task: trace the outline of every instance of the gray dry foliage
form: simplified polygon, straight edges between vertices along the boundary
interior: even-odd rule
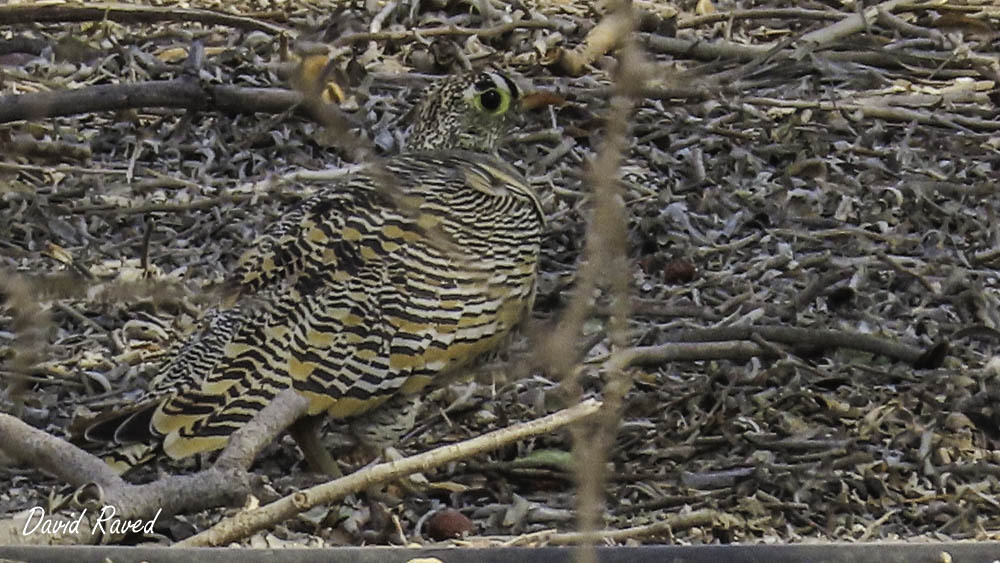
[[[660,1],[635,2],[652,79],[630,122],[630,146],[619,174],[626,192],[632,313],[628,326],[631,345],[668,344],[683,328],[781,326],[861,332],[947,356],[915,365],[815,342],[754,341],[768,352],[763,358],[660,363],[632,369],[621,426],[610,455],[604,517],[606,528],[638,526],[693,509],[715,509],[728,518],[633,541],[691,543],[938,538],[995,539],[1000,528],[1000,417],[996,416],[999,322],[1000,140],[996,59],[1000,11],[984,2],[912,5],[813,51],[794,40],[857,11],[834,2],[717,2],[717,10],[798,7],[802,14],[696,20],[695,1],[679,2],[677,15]],[[1,407],[61,437],[74,414],[130,401],[166,352],[220,299],[214,289],[255,235],[318,184],[286,180],[288,173],[350,165],[348,149],[323,125],[298,115],[143,108],[0,124],[0,275],[21,274],[28,283],[0,312],[0,381],[8,390]],[[306,51],[358,31],[445,26],[486,27],[514,20],[545,20],[549,25],[486,37],[446,35],[358,42],[336,49],[337,76],[349,83],[344,108],[379,154],[392,154],[402,137],[400,119],[432,76],[490,62],[513,68],[535,86],[566,98],[566,105],[528,114],[504,151],[538,189],[549,216],[538,301],[528,335],[542,334],[571,298],[592,202],[587,165],[600,146],[616,62],[609,53],[574,78],[541,63],[580,43],[600,18],[600,8],[569,2],[429,1],[332,8],[319,2],[203,2],[292,28]],[[433,511],[452,506],[474,520],[476,535],[506,538],[546,529],[573,530],[575,498],[569,434],[562,432],[426,474],[432,485],[397,486],[308,513],[247,541],[248,545],[393,543],[429,537],[424,525]],[[192,71],[203,84],[288,87],[280,40],[265,31],[181,22],[96,22],[5,25],[0,19],[0,95],[180,77],[192,42],[204,45],[205,59]],[[545,413],[557,382],[526,361],[532,338],[523,337],[470,383],[439,390],[400,451],[417,452]],[[29,468],[4,466],[0,471],[0,515],[47,503],[59,484]],[[266,451],[254,470],[267,477],[262,502],[314,481],[288,438]],[[599,296],[579,344],[587,352],[579,384],[587,395],[601,393],[601,364],[609,358],[608,299]],[[224,510],[163,518],[159,532],[178,539],[212,524]],[[696,40],[727,42],[727,50],[711,53],[679,48]],[[770,55],[749,47],[778,44]]]

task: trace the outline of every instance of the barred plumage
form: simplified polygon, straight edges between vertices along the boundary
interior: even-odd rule
[[[539,201],[520,173],[495,157],[495,145],[506,124],[508,108],[517,101],[518,91],[512,80],[498,72],[489,71],[444,79],[420,103],[408,151],[318,192],[270,228],[241,259],[231,282],[242,298],[234,308],[219,313],[162,368],[133,415],[110,417],[94,427],[90,437],[113,430],[119,442],[141,438],[143,433],[163,438],[163,450],[174,459],[223,447],[229,436],[289,385],[310,399],[309,413],[344,418],[368,411],[396,395],[416,393],[441,374],[451,373],[496,347],[532,305],[543,217]]]

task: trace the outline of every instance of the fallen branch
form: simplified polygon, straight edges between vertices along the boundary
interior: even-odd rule
[[[796,346],[804,346],[812,348],[847,348],[879,355],[912,364],[920,359],[925,352],[921,348],[899,343],[872,335],[836,330],[773,326],[747,326],[684,330],[671,335],[673,342],[713,342],[729,340],[750,340],[755,334],[770,341]]]
[[[762,8],[760,9],[748,9],[717,12],[679,19],[676,26],[680,29],[698,27],[704,25],[733,20],[776,19],[816,20],[840,20],[845,16],[842,12],[827,10],[820,10],[800,8]]]
[[[1000,130],[1000,121],[984,119],[940,111],[922,111],[905,108],[876,105],[869,103],[845,103],[824,101],[784,100],[775,98],[749,97],[739,101],[746,104],[803,109],[816,109],[826,111],[842,111],[846,112],[859,111],[865,117],[880,118],[888,121],[911,122],[915,121],[922,124],[935,125],[951,128],[965,128],[981,131],[995,131]]]
[[[27,135],[19,135],[7,140],[0,140],[0,151],[6,156],[23,155],[29,158],[36,158],[60,161],[68,160],[85,161],[91,158],[91,151],[89,146],[81,144],[62,141],[37,140]]]
[[[83,166],[63,165],[38,165],[18,163],[0,162],[0,170],[17,172],[24,171],[36,172],[49,174],[53,173],[76,174],[83,175],[87,174],[102,175],[126,175],[128,170],[119,170],[103,168],[88,168]]]
[[[706,41],[666,37],[649,33],[639,34],[648,50],[678,57],[685,57],[707,61],[720,59],[747,62],[768,56],[775,61],[806,64],[796,59],[796,53],[790,50],[781,50],[778,43],[743,44],[725,40]],[[812,54],[817,60],[838,63],[854,63],[890,69],[904,69],[913,73],[935,74],[939,76],[947,75],[975,76],[983,73],[961,67],[964,62],[945,51],[848,51],[827,51]],[[981,55],[969,54],[964,57],[970,62],[993,62],[993,58]],[[931,69],[913,68],[913,67],[935,63],[935,68]]]
[[[742,44],[724,40],[706,41],[691,39],[672,38],[650,33],[640,33],[639,36],[646,47],[654,52],[705,60],[725,59],[743,61],[747,61],[769,54],[776,44],[767,43],[763,44]]]
[[[801,37],[800,42],[814,49],[824,47],[838,40],[865,30],[869,24],[877,18],[880,12],[892,13],[898,5],[903,4],[905,0],[888,0],[875,6],[870,7],[857,14],[852,14],[833,24],[817,30],[807,33]]]
[[[164,21],[183,21],[261,31],[275,35],[286,34],[294,34],[292,30],[252,18],[203,9],[184,8],[175,6],[158,7],[119,3],[89,3],[82,5],[45,3],[41,4],[28,3],[0,6],[0,25],[28,24],[64,22],[102,21],[107,20],[125,23],[152,23]]]
[[[151,107],[160,107],[202,110],[209,109],[232,112],[250,113],[255,112],[280,113],[303,105],[304,97],[296,91],[276,88],[250,88],[216,85],[203,85],[195,80],[183,78],[164,81],[151,81],[128,84],[115,84],[99,85],[73,90],[38,92],[0,97],[0,123],[72,115],[102,111],[113,111]]]
[[[820,276],[804,289],[798,293],[789,305],[785,315],[789,319],[794,318],[795,314],[803,309],[811,303],[828,288],[839,282],[850,278],[853,273],[850,269],[835,269]]]
[[[582,74],[585,66],[593,63],[608,52],[622,44],[632,31],[634,24],[630,16],[622,11],[616,11],[606,16],[592,29],[588,33],[583,42],[573,49],[554,49],[545,64],[556,65],[563,72],[571,76],[578,76]]]
[[[653,365],[671,362],[684,362],[717,360],[746,361],[754,357],[773,358],[777,357],[769,350],[753,342],[732,341],[693,343],[669,343],[657,345],[628,348],[615,353],[604,364],[605,370],[619,370],[638,365]]]
[[[422,472],[447,463],[499,448],[527,437],[547,433],[590,416],[599,410],[603,404],[594,400],[589,400],[572,407],[542,418],[495,431],[463,442],[439,447],[427,452],[392,462],[378,464],[370,468],[292,494],[262,507],[241,512],[220,522],[211,528],[175,544],[176,547],[217,546],[227,544],[288,519],[314,506],[334,502],[349,494],[417,472]]]
[[[630,539],[646,538],[671,535],[673,531],[702,526],[725,528],[744,526],[743,520],[737,516],[710,509],[702,509],[683,514],[674,514],[661,521],[650,524],[615,530],[604,530],[593,532],[541,533],[524,536],[511,541],[508,545],[512,546],[529,544],[556,545],[603,544],[620,543]]]
[[[309,401],[291,389],[281,393],[249,422],[231,436],[228,444],[211,467],[193,474],[166,477],[147,484],[135,485],[126,482],[101,460],[80,448],[26,424],[12,416],[0,413],[0,453],[53,475],[75,487],[93,487],[97,492],[96,504],[115,508],[115,517],[124,520],[147,520],[159,513],[172,514],[184,511],[198,511],[222,505],[230,506],[242,503],[251,491],[252,477],[248,470],[258,453],[307,410]],[[0,523],[0,545],[36,544],[81,544],[96,543],[103,535],[94,525],[99,509],[86,514],[86,524],[54,534],[24,534],[25,525],[29,522],[31,511],[26,510]],[[63,515],[49,515],[56,522],[68,524],[73,519]]]
[[[199,199],[183,203],[152,203],[134,206],[125,206],[102,204],[90,204],[74,206],[69,211],[74,214],[97,214],[130,215],[153,213],[175,213],[206,209],[232,203],[240,203],[253,200],[268,200],[279,198],[295,201],[301,199],[304,195],[291,192],[274,192],[270,193],[250,193],[226,194],[216,197]]]
[[[368,41],[398,41],[430,37],[451,36],[475,36],[481,38],[495,37],[519,29],[552,29],[558,27],[556,22],[536,20],[510,22],[487,28],[466,28],[455,26],[446,26],[431,28],[356,33],[339,38],[333,42],[335,46],[350,45],[356,43]]]
[[[782,356],[773,349],[751,341],[755,338],[762,338],[768,341],[814,349],[847,348],[884,356],[911,364],[917,364],[926,360],[928,352],[916,347],[898,343],[875,336],[834,330],[771,326],[749,326],[683,330],[671,335],[673,342],[652,346],[627,348],[613,354],[605,363],[605,370],[622,369],[636,365],[660,364],[673,361],[690,361],[723,360],[745,361],[753,357],[775,358]]]
[[[63,440],[28,425],[17,418],[0,412],[0,433],[4,438],[0,448],[7,455],[23,463],[39,469],[75,487],[90,483],[106,488],[120,487],[129,485],[104,462],[93,455]]]

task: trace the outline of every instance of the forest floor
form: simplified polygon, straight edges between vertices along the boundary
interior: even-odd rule
[[[628,147],[620,172],[628,217],[629,345],[645,347],[716,341],[715,355],[671,361],[637,359],[607,471],[602,524],[607,529],[635,529],[615,542],[681,543],[1000,539],[1000,365],[1000,196],[1000,10],[989,2],[887,2],[862,25],[843,34],[836,23],[861,12],[851,1],[637,2],[637,32],[651,74],[630,121]],[[9,308],[0,312],[0,379],[10,391],[0,405],[37,427],[63,437],[72,417],[133,399],[172,345],[218,303],[213,292],[254,236],[322,182],[298,173],[356,165],[343,137],[306,115],[285,111],[240,112],[214,98],[201,110],[149,107],[16,120],[0,125],[0,275],[26,275],[49,325],[28,345]],[[602,18],[602,7],[575,2],[427,1],[360,4],[335,8],[319,1],[188,2],[244,16],[255,25],[114,15],[87,21],[22,21],[0,10],[0,96],[194,76],[201,86],[288,88],[299,55],[321,53],[334,61],[339,107],[379,155],[399,150],[406,111],[435,76],[493,63],[560,103],[525,115],[501,153],[530,179],[548,215],[536,308],[528,328],[504,357],[480,370],[474,381],[435,391],[398,451],[412,454],[546,414],[546,392],[559,382],[521,360],[572,297],[593,201],[589,164],[601,146],[614,83],[615,55],[600,48],[582,67],[566,64],[565,50],[598,42],[588,34]],[[431,543],[428,516],[448,506],[472,519],[472,544],[531,543],[534,531],[575,529],[576,489],[571,434],[562,431],[424,473],[424,480],[350,497],[244,539],[249,546]],[[288,437],[263,452],[253,470],[265,478],[263,502],[317,481]],[[586,395],[601,396],[601,367],[611,356],[608,299],[601,295],[583,328],[580,387]],[[0,515],[46,505],[61,483],[28,467],[0,466]],[[167,541],[185,538],[234,510],[221,508],[160,519],[156,532]],[[638,527],[701,508],[725,517],[666,530]],[[19,345],[37,355],[31,366],[17,365]],[[275,28],[294,32],[286,50]],[[205,48],[202,61],[189,56],[195,43]]]

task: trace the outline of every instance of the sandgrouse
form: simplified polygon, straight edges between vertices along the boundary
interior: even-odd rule
[[[233,307],[216,313],[162,367],[146,392],[130,409],[97,416],[86,432],[87,438],[123,443],[154,440],[173,459],[223,448],[230,436],[284,389],[292,387],[310,400],[309,415],[327,414],[337,420],[363,414],[395,397],[416,394],[436,378],[455,372],[496,347],[529,310],[534,299],[543,215],[539,200],[520,173],[497,157],[496,148],[520,99],[517,85],[501,71],[489,70],[444,78],[430,88],[416,108],[406,151],[323,188],[268,228],[241,257],[230,282],[239,299]]]

